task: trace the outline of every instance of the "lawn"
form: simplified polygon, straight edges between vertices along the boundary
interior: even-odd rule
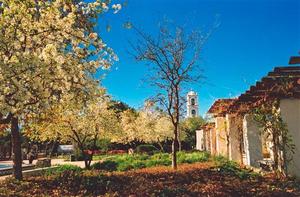
[[[93,160],[101,160],[92,166],[93,169],[111,171],[125,171],[133,169],[139,169],[148,167],[159,166],[171,166],[171,155],[167,153],[157,153],[152,155],[142,154],[133,154],[111,155],[102,155],[93,157]],[[210,159],[210,155],[206,152],[178,152],[177,157],[178,164],[185,163],[205,162]]]

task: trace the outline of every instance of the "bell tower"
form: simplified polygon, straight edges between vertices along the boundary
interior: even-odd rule
[[[199,116],[199,111],[198,113],[199,108],[198,101],[198,97],[197,93],[193,92],[195,91],[191,91],[189,92],[188,92],[187,96],[186,100],[187,98],[187,113],[186,117],[188,118],[191,117],[195,117]]]

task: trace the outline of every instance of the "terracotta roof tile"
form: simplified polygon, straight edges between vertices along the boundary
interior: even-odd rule
[[[212,105],[208,111],[208,113],[213,114],[215,116],[220,115],[227,111],[232,104],[236,101],[236,98],[230,98],[226,99],[219,99],[215,101],[213,105]]]
[[[244,93],[239,96],[234,104],[231,105],[229,111],[235,111],[242,107],[240,105],[252,105],[256,103],[262,103],[263,99],[270,98],[300,98],[300,82],[299,84],[300,76],[300,66],[289,66],[287,67],[275,67],[273,71],[268,73],[268,75],[264,77],[258,82],[253,86],[252,86]]]

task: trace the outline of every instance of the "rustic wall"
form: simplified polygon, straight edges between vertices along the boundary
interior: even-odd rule
[[[229,136],[229,159],[233,160],[237,162],[242,163],[242,155],[240,134],[242,127],[243,123],[242,118],[238,117],[237,115],[227,114],[226,116],[227,128],[227,132]]]
[[[255,167],[259,167],[259,165],[258,161],[263,159],[262,148],[262,139],[260,133],[259,128],[257,124],[249,114],[248,114],[244,116],[243,123],[244,143],[246,158],[246,165],[254,166]]]
[[[216,132],[215,128],[211,128],[210,131],[210,136],[211,144],[210,142],[211,148],[210,146],[210,151],[212,155],[216,155],[217,154],[216,150],[217,152],[216,147]]]
[[[288,166],[288,170],[291,174],[300,178],[300,99],[282,99],[280,103],[280,107],[281,115],[286,124],[287,124],[289,132],[290,133],[294,143],[296,147],[295,152],[293,156],[293,160]]]
[[[216,134],[217,150],[217,154],[220,155],[228,157],[227,143],[226,126],[226,118],[224,117],[216,117],[215,120],[216,130]]]
[[[210,129],[206,129],[204,132],[205,138],[205,150],[211,152],[211,140],[210,136],[212,136],[210,134],[211,130]]]
[[[205,147],[204,134],[203,130],[196,130],[196,149],[201,151],[205,150]]]

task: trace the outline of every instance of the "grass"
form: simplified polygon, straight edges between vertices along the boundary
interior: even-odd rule
[[[103,160],[110,157],[114,157],[114,155],[109,155],[103,154],[105,155],[94,155],[93,158],[94,161]]]
[[[103,160],[91,166],[92,168],[100,170],[113,171],[125,171],[133,169],[139,169],[147,167],[160,166],[171,166],[171,155],[167,153],[157,153],[152,155],[142,154],[134,154],[130,155],[128,154],[108,156],[97,156],[92,159],[98,159]],[[178,152],[177,156],[178,158],[178,164],[185,163],[205,162],[209,160],[210,156],[207,152]]]
[[[77,166],[68,164],[63,164],[65,165],[58,165],[58,166],[54,168],[50,168],[46,170],[45,171],[45,175],[62,174],[66,172],[67,171],[71,171],[75,173],[80,173],[83,169]]]

